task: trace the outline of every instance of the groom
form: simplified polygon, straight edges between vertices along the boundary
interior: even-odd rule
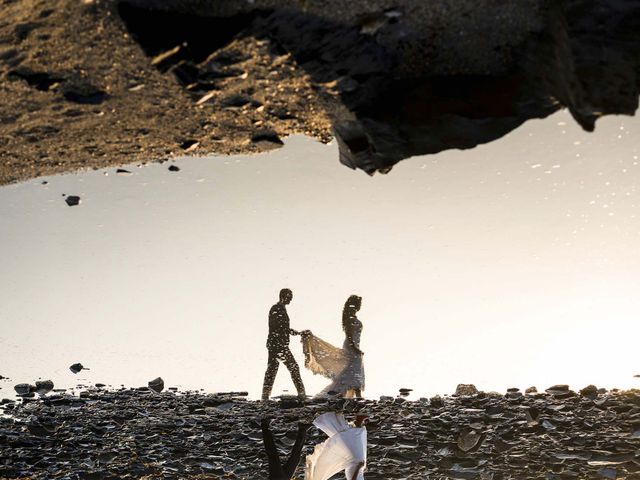
[[[279,365],[278,361],[282,361],[290,372],[293,381],[298,393],[298,397],[305,397],[305,390],[301,378],[299,368],[289,348],[290,335],[298,335],[301,333],[290,328],[290,321],[285,307],[291,302],[293,295],[290,289],[285,288],[280,291],[279,298],[279,302],[272,306],[269,313],[269,332],[266,345],[268,350],[268,364],[264,379],[262,397],[263,402],[269,399]]]

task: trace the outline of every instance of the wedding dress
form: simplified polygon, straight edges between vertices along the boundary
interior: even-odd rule
[[[302,336],[303,350],[305,357],[305,367],[309,369],[314,373],[322,375],[332,380],[330,384],[320,392],[319,396],[325,396],[331,392],[335,392],[345,397],[353,397],[355,390],[364,390],[364,371],[362,355],[357,351],[345,336],[342,349],[336,347],[312,334]],[[352,339],[355,346],[359,350],[362,327],[362,323],[356,318],[351,318]]]
[[[362,464],[366,464],[367,444],[367,433],[365,427],[351,427],[346,421],[343,415],[331,411],[316,418],[314,425],[319,429],[326,433],[329,437],[326,441],[316,446],[312,455],[307,456],[306,461],[305,480],[326,480],[344,469],[346,480],[352,480],[357,471],[357,480],[364,480],[364,468]]]

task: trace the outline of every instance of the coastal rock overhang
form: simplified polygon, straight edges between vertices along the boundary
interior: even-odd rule
[[[159,23],[166,13],[185,16],[172,18],[176,29],[189,27],[191,58],[169,54],[158,63],[164,68],[175,67],[174,61],[190,71],[187,81],[197,82],[206,66],[203,58],[196,58],[204,43],[207,52],[232,34],[251,35],[269,39],[294,58],[316,84],[324,86],[331,94],[328,108],[342,163],[369,173],[388,172],[395,163],[410,156],[435,153],[452,148],[465,149],[500,138],[529,119],[542,118],[565,107],[584,130],[593,131],[597,118],[609,114],[635,114],[640,86],[640,2],[581,0],[532,0],[517,2],[490,0],[424,2],[420,0],[375,1],[305,0],[206,1],[186,0],[120,0],[119,10],[130,31],[147,52],[158,46]],[[199,32],[192,18],[224,19],[217,28],[205,23]],[[181,17],[187,25],[178,25]]]

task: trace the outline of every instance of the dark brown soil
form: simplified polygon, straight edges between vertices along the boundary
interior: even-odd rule
[[[214,152],[220,154],[257,152],[280,146],[278,137],[299,132],[327,142],[331,138],[330,127],[321,96],[308,77],[288,56],[277,51],[269,41],[240,35],[218,50],[218,54],[234,60],[232,64],[223,65],[224,75],[218,79],[209,99],[199,103],[197,93],[188,93],[171,72],[162,72],[151,64],[152,60],[130,35],[113,2],[96,2],[76,0],[3,0],[0,10],[0,185],[43,175],[136,162],[152,161],[186,153],[195,155]]]

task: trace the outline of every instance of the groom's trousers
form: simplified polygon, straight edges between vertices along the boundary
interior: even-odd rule
[[[305,389],[300,375],[300,371],[298,365],[289,348],[287,347],[279,350],[269,350],[268,363],[264,378],[262,397],[263,400],[268,400],[279,368],[279,361],[282,361],[289,371],[299,396],[305,396]]]
[[[262,426],[263,440],[268,459],[269,473],[269,480],[292,480],[299,463],[306,438],[307,428],[299,424],[294,446],[289,457],[285,463],[281,465],[277,447],[273,435],[268,427]]]

